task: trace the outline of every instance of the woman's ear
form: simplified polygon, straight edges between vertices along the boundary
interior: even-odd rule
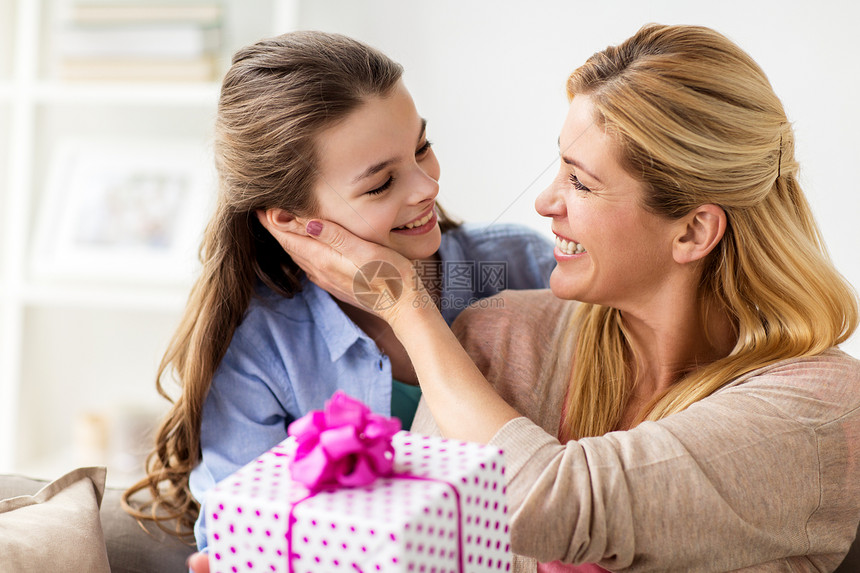
[[[673,257],[677,263],[689,263],[704,259],[719,243],[725,232],[727,224],[727,218],[724,210],[719,206],[712,204],[704,204],[693,209],[679,221],[681,227],[673,243]]]

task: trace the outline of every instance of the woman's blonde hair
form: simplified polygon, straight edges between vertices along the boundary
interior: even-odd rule
[[[738,340],[729,355],[687,374],[654,401],[640,419],[655,420],[683,410],[744,373],[787,358],[816,355],[848,339],[858,324],[857,294],[832,265],[806,199],[798,183],[793,131],[779,100],[762,70],[745,52],[721,34],[704,27],[647,25],[626,41],[595,54],[571,75],[566,86],[570,100],[577,94],[588,94],[595,108],[596,120],[617,142],[623,167],[646,185],[644,207],[673,220],[704,204],[717,204],[727,215],[727,231],[704,267],[699,294],[703,313],[713,308],[730,315]],[[561,435],[570,439],[600,435],[617,428],[633,387],[633,357],[619,310],[584,303],[576,309],[557,352],[569,352],[573,343],[575,356]]]
[[[189,490],[189,472],[200,462],[200,430],[203,404],[214,375],[247,308],[258,281],[288,298],[301,289],[301,271],[258,220],[255,212],[277,207],[299,215],[312,215],[316,208],[313,188],[317,181],[317,135],[360,107],[368,98],[388,96],[402,77],[402,67],[377,50],[344,36],[317,32],[293,32],[259,42],[237,51],[222,83],[215,128],[214,150],[220,188],[215,212],[207,226],[200,251],[203,269],[191,292],[183,318],[159,366],[155,383],[160,394],[171,401],[162,383],[170,375],[180,383],[181,392],[157,431],[155,448],[147,458],[146,477],[123,494],[126,511],[141,519],[151,519],[162,528],[164,522],[176,519],[174,533],[189,538],[200,507]],[[131,504],[131,496],[145,490],[152,499],[142,504]],[[440,210],[440,225],[443,231],[457,225]]]

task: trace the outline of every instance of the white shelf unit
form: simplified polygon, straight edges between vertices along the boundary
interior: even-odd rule
[[[156,415],[168,405],[155,391],[154,377],[157,364],[180,317],[195,269],[190,269],[187,281],[170,283],[112,280],[95,278],[49,279],[32,272],[30,262],[38,225],[48,212],[45,193],[49,163],[57,141],[68,136],[82,136],[102,142],[154,137],[192,139],[209,151],[219,83],[65,83],[51,77],[49,64],[55,14],[65,0],[0,0],[0,245],[0,473],[18,472],[52,479],[73,465],[106,462],[74,451],[75,436],[87,431],[82,425],[91,413],[115,418],[132,417],[142,410]],[[298,0],[222,0],[224,46],[220,55],[221,74],[229,64],[230,55],[240,46],[297,27]],[[135,477],[114,472],[114,484]]]

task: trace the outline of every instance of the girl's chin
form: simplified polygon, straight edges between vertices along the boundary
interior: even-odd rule
[[[435,229],[423,235],[415,236],[400,236],[390,246],[400,254],[410,260],[425,259],[432,257],[439,249],[441,242],[441,232],[437,224]]]

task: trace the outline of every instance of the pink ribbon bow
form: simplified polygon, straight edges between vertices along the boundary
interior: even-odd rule
[[[394,449],[391,443],[393,435],[401,429],[400,420],[375,414],[364,404],[341,391],[337,391],[327,402],[323,411],[313,411],[291,423],[287,433],[297,439],[297,448],[290,466],[292,478],[314,492],[328,485],[353,487],[370,484],[379,476],[390,475],[393,468]]]

